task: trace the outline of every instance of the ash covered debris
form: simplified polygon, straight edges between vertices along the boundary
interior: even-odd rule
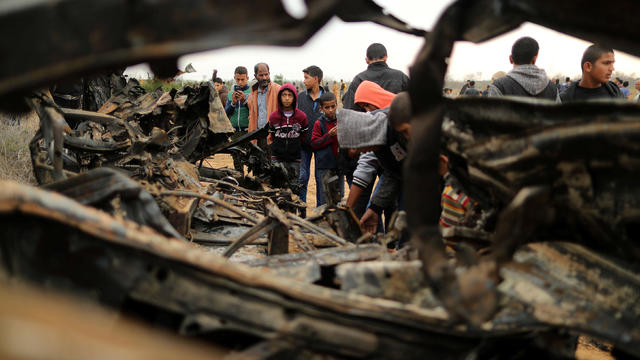
[[[593,40],[606,39],[638,56],[631,28],[628,39],[602,23],[586,27],[579,13],[550,11],[556,4],[549,1],[487,1],[455,2],[443,14],[411,70],[410,94],[414,111],[414,142],[410,143],[406,180],[407,215],[395,219],[396,228],[383,238],[364,237],[350,210],[333,203],[315,218],[301,219],[294,213],[304,206],[286,187],[285,178],[250,141],[267,135],[263,129],[229,142],[230,126],[211,83],[172,91],[145,93],[131,81],[93,111],[60,108],[46,92],[26,97],[41,117],[41,129],[31,144],[33,165],[40,188],[5,182],[0,184],[0,265],[2,279],[19,280],[73,294],[169,331],[265,358],[323,356],[373,358],[573,358],[577,334],[588,334],[611,343],[615,353],[640,358],[638,250],[637,128],[640,117],[636,106],[611,103],[561,105],[513,100],[442,99],[441,92],[447,61],[456,40],[488,40],[527,19]],[[108,37],[103,62],[92,64],[81,56],[91,51],[71,45],[61,50],[60,58],[85,60],[60,72],[56,59],[40,56],[22,64],[17,55],[7,57],[13,66],[0,66],[0,94],[3,100],[21,98],[38,85],[101,66],[134,62],[144,50]],[[273,29],[264,40],[286,44],[301,43],[334,14],[346,20],[366,19],[416,33],[390,16],[385,16],[374,2],[351,2],[348,7],[311,5],[307,21],[274,22],[281,3],[256,2],[255,24]],[[436,169],[439,153],[448,155],[455,184],[478,203],[478,213],[469,228],[453,227],[439,232],[440,181]],[[149,54],[156,62],[152,68],[168,74],[179,52],[217,46],[227,38],[209,36],[220,31],[239,31],[234,41],[255,41],[255,32],[220,28],[207,20],[200,41],[181,31],[172,34],[171,43],[185,41],[185,47],[160,47],[165,54]],[[243,157],[253,176],[201,166],[203,158],[233,150]],[[384,246],[406,228],[412,235],[412,247],[391,255]],[[620,2],[596,9],[606,15],[637,13],[638,6]],[[138,7],[179,12],[171,20],[179,23],[183,9],[167,2],[140,2]],[[15,19],[25,15],[18,10],[0,15]],[[206,6],[192,17],[212,15]],[[147,42],[161,45],[163,33]]]

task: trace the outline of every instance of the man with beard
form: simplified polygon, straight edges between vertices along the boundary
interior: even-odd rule
[[[278,109],[278,93],[281,86],[275,83],[270,80],[270,71],[269,66],[265,63],[259,63],[254,66],[254,76],[257,82],[253,85],[247,101],[249,109],[249,115],[248,132],[250,132],[267,125],[269,115]],[[266,138],[262,138],[258,140],[258,146],[263,150],[268,151],[267,142]]]

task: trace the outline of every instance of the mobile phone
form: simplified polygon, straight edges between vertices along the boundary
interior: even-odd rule
[[[237,91],[242,91],[242,87],[239,85],[234,85],[234,92]]]

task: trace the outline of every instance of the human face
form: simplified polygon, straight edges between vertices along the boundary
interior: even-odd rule
[[[281,92],[280,98],[284,109],[291,109],[294,101],[294,94],[289,90],[285,90]]]
[[[319,85],[319,82],[318,77],[314,76],[311,76],[307,73],[303,73],[304,78],[303,82],[306,88],[307,89],[311,90],[310,89],[314,88],[314,86]]]
[[[614,70],[615,70],[614,66],[615,60],[614,53],[610,52],[604,54],[589,67],[590,63],[585,63],[585,69],[593,81],[596,82],[603,83],[609,81]]]
[[[639,80],[637,81],[636,81],[635,85],[635,89],[638,90],[640,90],[640,80]]]
[[[264,89],[265,88],[269,85],[270,81],[270,73],[268,69],[265,65],[262,64],[258,66],[258,71],[255,75],[255,77],[258,82],[260,87]]]
[[[321,107],[322,112],[329,118],[331,119],[335,119],[336,117],[337,102],[336,100],[333,100],[329,101],[324,101]]]
[[[359,104],[366,112],[370,112],[378,109],[379,108],[371,104],[367,103],[359,103]]]
[[[214,82],[214,86],[216,90],[217,91],[219,92],[222,88],[222,83]]]
[[[247,74],[234,74],[234,82],[238,85],[242,87],[243,87],[247,84],[248,80],[248,78]]]

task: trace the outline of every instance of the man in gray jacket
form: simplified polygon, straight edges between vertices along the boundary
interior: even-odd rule
[[[509,57],[510,63],[514,65],[513,69],[507,73],[507,75],[494,81],[490,86],[488,96],[519,96],[551,99],[560,102],[559,91],[553,82],[547,77],[546,72],[535,65],[538,55],[539,47],[537,41],[530,37],[522,37],[514,43]]]

